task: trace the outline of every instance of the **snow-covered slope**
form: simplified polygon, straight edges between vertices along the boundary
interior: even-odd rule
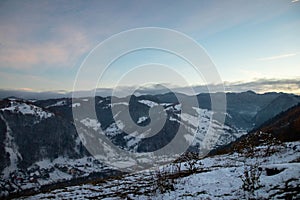
[[[41,120],[44,119],[55,116],[54,115],[54,114],[39,107],[35,106],[35,105],[24,102],[22,102],[11,100],[10,103],[10,105],[6,107],[1,109],[1,111],[9,111],[15,113],[20,113],[24,115],[31,115]]]
[[[5,106],[0,109],[0,119],[4,122],[5,128],[5,139],[3,142],[5,152],[4,153],[9,155],[9,164],[2,172],[4,178],[8,178],[10,173],[18,169],[19,160],[22,160],[22,156],[20,152],[19,153],[19,148],[15,141],[20,138],[16,138],[15,139],[16,135],[11,128],[10,122],[4,117],[6,112],[13,115],[21,115],[28,116],[33,119],[29,123],[36,124],[48,118],[56,116],[51,112],[45,110],[28,102],[21,101],[16,99],[10,99]],[[16,119],[20,121],[20,117]]]
[[[25,169],[21,170],[15,170],[10,172],[7,177],[0,179],[0,198],[7,196],[10,194],[15,193],[21,192],[25,190],[32,191],[38,191],[42,186],[56,184],[64,183],[81,178],[83,181],[86,176],[86,180],[89,177],[95,178],[94,174],[98,174],[99,177],[105,172],[109,172],[110,168],[108,168],[100,163],[95,158],[86,156],[80,159],[72,159],[65,157],[59,157],[53,160],[48,159],[44,159]]]
[[[125,176],[105,182],[68,187],[61,189],[54,190],[50,192],[22,198],[23,199],[66,199],[70,198],[87,199],[188,199],[244,199],[248,198],[261,199],[299,199],[300,178],[300,142],[293,142],[278,146],[274,146],[275,151],[270,156],[265,156],[265,152],[269,150],[267,146],[260,146],[255,149],[256,155],[251,158],[245,157],[244,155],[236,153],[206,158],[194,162],[198,172],[188,173],[183,177],[177,176],[179,173],[178,169],[181,168],[181,173],[188,169],[188,165],[182,163],[164,166],[152,171],[146,171],[135,174]],[[254,179],[257,186],[253,192],[243,189],[245,185],[245,174],[252,174],[258,174],[258,179]],[[169,173],[174,175],[167,178],[161,178]],[[162,193],[159,186],[164,187],[166,190]]]
[[[18,159],[22,159],[22,157],[18,149],[18,147],[14,141],[14,138],[12,134],[12,131],[9,126],[7,122],[1,114],[0,113],[0,118],[5,122],[6,128],[6,135],[5,133],[6,138],[4,142],[4,147],[5,153],[8,153],[9,155],[9,166],[8,166],[2,171],[4,179],[9,177],[9,173],[17,169]]]
[[[220,124],[218,121],[212,119],[213,112],[209,110],[205,109],[197,108],[193,108],[195,112],[189,113],[183,113],[181,109],[181,104],[159,103],[148,100],[139,100],[138,102],[145,105],[149,108],[153,108],[156,106],[162,106],[168,114],[167,121],[172,122],[174,127],[174,121],[178,124],[183,126],[185,130],[184,138],[187,143],[192,143],[193,146],[198,145],[203,149],[207,149],[209,150],[216,147],[227,144],[233,141],[242,135],[248,133],[245,131],[236,129],[227,125]],[[109,137],[116,137],[124,133],[122,130],[126,124],[119,120],[117,120],[111,124],[104,130],[105,134]],[[137,147],[133,147],[132,144],[139,146],[141,139],[137,138],[135,142],[133,137],[126,136],[122,138],[128,143],[130,139],[130,149],[137,149]],[[136,119],[135,123],[141,126],[144,122],[147,126],[147,122],[151,123],[148,115],[141,115]],[[122,115],[122,108],[121,111],[116,115]],[[123,104],[122,102],[118,105],[125,105],[125,101]],[[86,123],[86,118],[81,121]],[[85,125],[90,126],[90,124],[84,123]],[[95,126],[99,127],[99,124],[95,125]]]

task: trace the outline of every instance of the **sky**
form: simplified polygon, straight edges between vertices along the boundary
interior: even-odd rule
[[[72,91],[78,73],[93,49],[100,43],[121,32],[133,29],[147,27],[158,27],[175,30],[193,39],[202,47],[214,64],[222,81],[228,90],[245,90],[249,89],[259,92],[265,92],[274,91],[300,94],[300,1],[295,0],[211,1],[178,1],[174,0],[158,1],[153,0],[127,1],[122,0],[106,1],[28,1],[0,0],[0,89],[11,90],[38,91]],[[103,77],[97,83],[91,82],[89,74],[83,77],[88,84],[82,84],[81,89],[93,89],[89,87],[109,88],[114,87],[125,76],[137,66],[152,64],[168,65],[180,74],[192,85],[218,84],[204,81],[206,79],[194,74],[190,65],[179,57],[166,52],[148,49],[142,51],[132,52],[111,64]],[[154,77],[166,78],[166,73],[161,73],[154,71],[146,74],[141,73],[133,76],[122,84],[129,86],[143,85],[142,80]],[[123,43],[117,43],[113,48],[122,48]],[[175,78],[170,85],[177,86]]]

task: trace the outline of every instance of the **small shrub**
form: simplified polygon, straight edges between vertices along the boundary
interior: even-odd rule
[[[245,166],[243,175],[241,176],[240,177],[243,183],[242,185],[242,189],[243,189],[245,193],[245,197],[248,199],[256,199],[255,196],[255,191],[263,186],[261,185],[260,181],[260,178],[262,171],[258,166],[256,163],[255,165],[247,166]]]
[[[188,172],[190,173],[194,173],[198,171],[199,171],[200,167],[200,164],[198,162],[199,158],[198,154],[190,152],[189,152],[185,153],[185,154],[181,156],[181,162],[184,162],[184,166],[186,167]]]
[[[165,193],[167,192],[174,191],[175,189],[174,185],[176,184],[176,180],[175,179],[170,177],[170,175],[166,170],[162,169],[162,170],[159,169],[155,171],[153,175],[154,190],[152,191],[156,192],[157,191],[161,193]]]

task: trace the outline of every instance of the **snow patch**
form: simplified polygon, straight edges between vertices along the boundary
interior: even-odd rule
[[[128,102],[117,102],[119,103],[115,103],[109,104],[111,107],[119,105],[123,105],[128,106],[129,105]]]
[[[175,110],[180,111],[182,106],[181,104],[177,104],[174,106]]]
[[[152,107],[151,108],[158,105],[158,103],[148,100],[140,100],[137,102],[147,105],[148,107]]]
[[[73,103],[72,106],[73,108],[78,107],[82,106],[81,105],[80,103]]]
[[[137,122],[137,124],[139,124],[147,120],[149,118],[145,116],[142,117],[140,117]]]
[[[97,119],[94,119],[86,118],[79,121],[87,127],[91,128],[96,131],[99,130],[101,125],[100,124]]]
[[[14,137],[12,136],[12,132],[8,124],[8,123],[0,113],[0,118],[5,122],[6,128],[6,137],[4,143],[6,152],[9,153],[10,165],[3,170],[4,178],[8,178],[10,173],[11,172],[17,169],[18,160],[21,159],[22,159],[22,157],[18,150],[18,146],[16,145],[14,141]]]
[[[116,122],[111,124],[105,131],[105,134],[109,136],[115,136],[121,133],[122,133],[122,129],[124,128],[124,123],[123,125],[122,121],[118,120]]]

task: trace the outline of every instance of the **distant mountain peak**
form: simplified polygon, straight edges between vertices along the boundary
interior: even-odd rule
[[[258,94],[254,92],[255,91],[249,90],[244,93],[254,94]]]

